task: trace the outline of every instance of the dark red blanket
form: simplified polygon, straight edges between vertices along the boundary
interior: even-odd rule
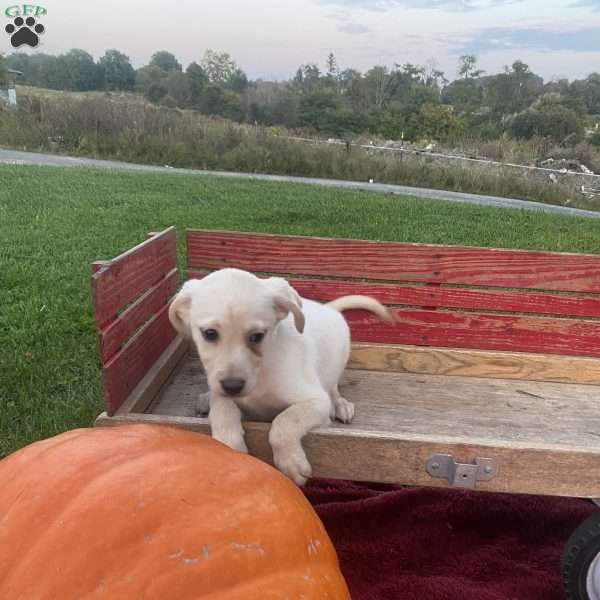
[[[559,568],[561,552],[570,534],[595,509],[591,503],[584,500],[510,495],[427,488],[406,488],[335,481],[315,480],[306,485],[305,493],[316,509],[335,545],[353,600],[562,600],[562,592]]]

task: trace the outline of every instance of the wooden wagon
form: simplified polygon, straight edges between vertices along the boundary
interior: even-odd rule
[[[342,394],[356,405],[356,416],[351,425],[337,424],[311,432],[302,440],[316,477],[431,486],[451,486],[489,491],[600,498],[600,256],[448,246],[299,237],[190,229],[186,234],[187,252],[186,277],[200,278],[216,268],[237,267],[261,274],[282,274],[305,297],[325,302],[345,294],[368,294],[392,307],[400,322],[386,325],[363,311],[345,312],[353,337],[353,351],[341,387]],[[135,422],[171,424],[207,434],[210,430],[206,416],[194,414],[197,395],[207,389],[201,364],[187,341],[176,335],[167,317],[168,302],[179,286],[175,230],[171,227],[112,260],[93,263],[92,294],[107,411],[97,418],[97,426]],[[596,513],[573,534],[563,557],[563,572],[568,598],[600,598],[600,513]],[[273,461],[267,438],[269,423],[245,422],[246,438],[250,453],[266,461]]]

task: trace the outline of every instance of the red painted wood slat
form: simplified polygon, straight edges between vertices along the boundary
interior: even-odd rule
[[[383,323],[363,311],[346,311],[344,315],[350,326],[353,341],[428,346],[541,353],[581,356],[600,357],[600,322],[594,321],[522,316],[516,316],[405,309],[392,309],[400,321],[394,324]]]
[[[187,234],[188,268],[211,268],[236,267],[258,272],[375,279],[382,280],[545,290],[600,293],[600,255],[573,254],[387,242],[364,241],[217,231],[189,230]]]
[[[100,354],[102,363],[106,364],[135,331],[145,323],[148,319],[159,311],[169,300],[176,291],[178,284],[178,269],[173,269],[160,281],[140,297],[104,329],[100,331],[98,336]]]
[[[600,317],[600,298],[588,296],[573,296],[545,293],[521,291],[496,291],[461,288],[449,288],[430,286],[418,286],[331,280],[300,279],[290,278],[289,282],[303,297],[325,302],[345,295],[358,294],[371,296],[388,305],[407,305],[428,308],[459,308],[472,310],[570,316],[571,317]],[[207,271],[188,271],[187,278],[201,278],[207,275]]]
[[[146,323],[104,367],[102,371],[106,408],[109,415],[113,415],[175,337],[176,333],[168,318],[168,305],[165,305],[151,320]]]
[[[399,308],[394,310],[401,321],[393,325],[382,323],[364,311],[348,311],[344,313],[351,329],[353,341],[414,345],[546,353],[566,355],[600,356],[600,321],[529,316],[485,314],[481,313]],[[449,308],[452,302],[463,308],[465,298],[469,299],[471,308],[489,306],[497,311],[501,308],[528,312],[524,309],[545,310],[544,298],[548,296],[555,301],[552,314],[559,314],[559,308],[568,313],[594,311],[599,307],[595,298],[577,298],[522,292],[491,292],[456,289],[391,285],[387,284],[367,284],[360,282],[291,279],[290,283],[305,297],[326,302],[345,294],[366,293],[388,304],[404,304]],[[202,278],[207,272],[188,271],[187,278]],[[526,301],[519,300],[518,296],[526,296]],[[445,298],[444,292],[451,292]],[[496,296],[500,301],[494,304]]]
[[[167,273],[176,267],[176,235],[175,228],[171,227],[112,260],[105,262],[92,276],[92,297],[95,320],[99,327],[103,327],[117,316],[118,312],[142,293],[162,279]]]

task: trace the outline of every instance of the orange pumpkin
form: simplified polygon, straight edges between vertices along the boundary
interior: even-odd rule
[[[232,450],[206,436],[164,426],[133,425],[112,428],[78,429],[31,445],[0,461],[0,599],[5,600],[193,600],[350,599],[347,588],[338,566],[337,555],[320,521],[301,492],[286,478],[265,463]]]

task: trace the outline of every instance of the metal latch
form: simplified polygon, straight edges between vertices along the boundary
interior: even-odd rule
[[[433,477],[446,478],[450,486],[471,489],[475,489],[477,481],[487,481],[493,478],[497,473],[497,466],[495,460],[487,458],[475,458],[472,464],[457,463],[454,459],[452,455],[444,454],[434,454],[427,462],[426,467],[427,473]]]

